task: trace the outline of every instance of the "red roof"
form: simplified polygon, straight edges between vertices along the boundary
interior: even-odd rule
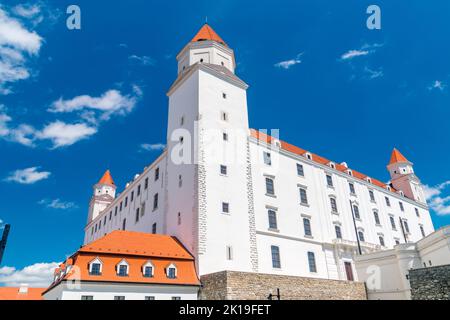
[[[22,293],[19,292],[20,288],[16,287],[0,287],[0,300],[43,300],[42,294],[45,289],[46,288],[29,288],[25,289],[28,291]]]
[[[399,163],[404,162],[409,162],[395,147],[392,153],[389,164]]]
[[[303,156],[307,153],[311,154],[312,161],[319,163],[323,165],[329,165],[332,161],[318,155],[308,152],[305,150],[281,140],[280,141],[281,149],[288,151],[295,154]],[[367,181],[368,176],[357,171],[349,168],[341,164],[335,163],[335,169],[341,172],[347,172],[349,169],[352,173],[352,176],[355,178]],[[273,137],[265,134],[254,129],[251,129],[251,136],[261,141],[271,144]],[[380,181],[373,178],[370,178],[372,184],[385,189],[390,188],[393,192],[397,191],[395,189],[384,183]]]
[[[106,170],[102,177],[99,181],[98,184],[113,185],[113,186],[115,185],[110,172],[109,170]]]
[[[225,42],[222,39],[208,24],[204,24],[202,27],[190,42],[209,41],[215,41],[227,46]]]

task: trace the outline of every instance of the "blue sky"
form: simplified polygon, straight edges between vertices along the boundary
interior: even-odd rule
[[[354,0],[344,1],[193,1],[75,1],[81,8],[81,30],[67,30],[66,25],[66,7],[74,2],[44,0],[28,4],[6,0],[0,6],[0,219],[13,225],[3,263],[10,268],[4,273],[27,277],[26,266],[35,266],[27,271],[48,269],[49,263],[62,260],[81,245],[92,185],[98,180],[106,168],[110,168],[119,189],[160,153],[160,144],[165,144],[167,113],[167,90],[176,76],[176,55],[201,27],[207,15],[210,26],[236,51],[237,74],[250,85],[248,96],[250,124],[252,128],[280,128],[280,138],[338,162],[345,161],[354,169],[384,181],[389,179],[386,166],[393,147],[397,147],[415,166],[416,173],[427,186],[434,223],[436,228],[450,223],[450,169],[449,119],[450,115],[450,44],[448,40],[450,1],[375,1],[382,9],[382,30],[366,29],[366,9],[373,1]]]

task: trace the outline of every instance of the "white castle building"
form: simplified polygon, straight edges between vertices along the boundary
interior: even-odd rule
[[[109,170],[95,186],[86,226],[84,244],[89,243],[117,229],[176,236],[195,257],[197,272],[201,275],[227,270],[346,280],[357,280],[353,260],[354,255],[393,248],[398,243],[416,242],[434,231],[421,183],[413,171],[413,164],[394,148],[388,168],[392,180],[387,184],[359,172],[343,163],[337,163],[295,146],[263,133],[249,128],[246,91],[249,86],[235,74],[236,61],[233,51],[206,23],[194,38],[177,54],[178,76],[167,94],[169,101],[167,145],[161,155],[140,174],[133,179],[118,196]]]

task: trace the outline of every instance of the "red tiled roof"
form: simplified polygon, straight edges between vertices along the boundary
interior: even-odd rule
[[[42,293],[44,292],[45,288],[28,288],[26,293],[19,293],[20,288],[16,287],[0,287],[0,300],[43,300]]]
[[[280,140],[281,149],[288,151],[297,155],[304,156],[308,151],[305,150]],[[352,169],[348,168],[341,164],[336,163],[335,166],[336,170],[343,172],[347,172],[347,170],[351,170],[353,177],[363,180],[367,181],[366,179],[368,176]],[[251,129],[251,136],[261,141],[271,144],[274,138],[266,134],[254,129]],[[312,161],[319,163],[323,165],[329,165],[329,162],[334,162],[323,157],[309,152],[311,155]],[[394,193],[396,190],[388,185],[376,179],[371,178],[371,183],[386,190],[389,186]]]
[[[99,181],[98,184],[112,185],[113,186],[115,185],[110,172],[109,170],[106,170],[102,177]]]
[[[227,46],[225,42],[222,39],[208,24],[204,24],[202,27],[190,42],[209,41],[215,41]]]
[[[391,164],[403,162],[409,162],[395,147],[392,152],[389,164]]]

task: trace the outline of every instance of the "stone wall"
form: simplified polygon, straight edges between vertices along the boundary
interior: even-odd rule
[[[450,300],[450,265],[443,265],[445,266],[440,266],[425,268],[410,270],[409,275],[411,291],[411,296],[412,300]]]
[[[282,300],[367,300],[366,289],[364,283],[323,279],[289,276],[239,272],[229,271],[220,272],[201,276],[201,280],[203,287],[201,291],[200,298],[204,300],[266,300],[270,294],[276,295],[277,289],[279,287]]]

